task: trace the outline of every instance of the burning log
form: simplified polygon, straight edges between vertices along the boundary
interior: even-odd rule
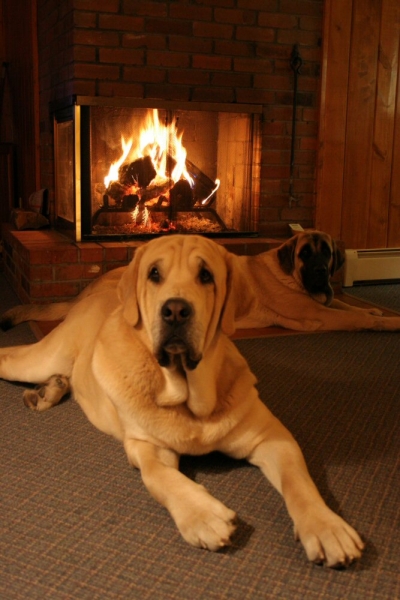
[[[139,204],[140,200],[139,196],[136,194],[131,194],[124,196],[122,203],[122,210],[130,211],[132,210]]]
[[[142,201],[146,201],[150,200],[154,198],[158,198],[163,195],[167,194],[171,187],[172,183],[170,180],[164,180],[166,181],[159,184],[150,186],[143,190],[139,191]]]
[[[141,188],[146,188],[155,177],[157,173],[149,156],[146,156],[138,159],[131,163],[122,165],[119,170],[119,182],[127,187],[133,186]]]
[[[194,203],[192,188],[187,180],[179,180],[172,188],[170,191],[170,206],[169,217],[171,221],[176,220],[176,211],[189,211],[193,209]]]
[[[127,194],[127,190],[125,186],[123,185],[118,181],[112,181],[106,190],[105,194],[111,198],[115,201],[117,205],[122,203],[123,197]]]
[[[152,163],[151,158],[147,157],[140,158],[129,164],[125,164],[120,167],[118,174],[118,181],[112,181],[107,188],[105,194],[114,200],[118,206],[124,206],[128,203],[132,203],[132,199],[127,201],[124,199],[127,197],[137,196],[137,194],[131,194],[132,186],[142,198],[144,193],[140,193],[140,189],[147,190],[147,188],[156,175],[156,172]],[[158,195],[156,190],[153,195],[148,196],[147,200]]]
[[[103,197],[104,207],[108,209],[108,198],[113,199],[117,207],[126,210],[131,210],[135,207],[139,200],[144,203],[158,198],[156,206],[160,207],[169,195],[170,213],[170,219],[175,220],[177,211],[185,211],[192,210],[196,202],[200,202],[211,194],[215,186],[214,182],[190,161],[186,160],[187,170],[194,183],[193,189],[187,179],[181,179],[174,184],[172,180],[166,177],[163,182],[158,179],[156,183],[151,183],[157,175],[150,157],[146,156],[138,159],[129,164],[122,165],[119,170],[119,180],[110,182]],[[173,170],[175,161],[170,158],[171,167]]]

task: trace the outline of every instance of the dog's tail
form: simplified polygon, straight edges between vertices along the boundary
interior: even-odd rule
[[[21,323],[28,321],[56,321],[65,319],[67,315],[76,302],[71,301],[69,302],[62,302],[46,304],[36,304],[18,305],[10,309],[1,315],[0,320],[0,328],[4,331],[6,331]]]

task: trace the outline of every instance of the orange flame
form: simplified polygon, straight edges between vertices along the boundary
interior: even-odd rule
[[[130,151],[132,146],[133,140],[132,138],[126,143],[123,136],[121,136],[121,145],[123,150],[123,154],[121,155],[120,159],[111,165],[108,175],[104,179],[104,183],[107,188],[112,181],[118,181],[118,173],[119,169],[126,159]]]
[[[152,159],[153,165],[157,174],[152,182],[164,181],[170,177],[175,183],[184,177],[193,187],[194,182],[186,168],[186,159],[187,153],[182,143],[183,132],[178,136],[176,119],[173,119],[171,123],[164,125],[160,123],[159,117],[157,108],[148,112],[144,123],[140,131],[137,146],[133,150],[133,136],[127,142],[121,137],[122,155],[118,160],[111,165],[108,175],[104,178],[104,183],[107,188],[112,181],[118,181],[118,172],[120,167],[135,153],[134,160],[148,156]],[[167,166],[168,158],[174,159],[175,165],[170,175],[167,171]]]

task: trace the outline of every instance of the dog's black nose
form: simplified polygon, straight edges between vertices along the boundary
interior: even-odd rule
[[[172,298],[167,300],[162,307],[161,312],[162,319],[169,325],[182,324],[186,322],[191,317],[192,313],[192,308],[190,304],[184,300],[177,298]]]
[[[319,264],[314,267],[314,270],[315,274],[320,275],[327,273],[328,269],[327,265]]]

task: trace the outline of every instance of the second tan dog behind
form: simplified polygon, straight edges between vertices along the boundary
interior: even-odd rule
[[[236,526],[234,511],[209,494],[205,488],[182,474],[178,468],[180,454],[199,455],[218,450],[236,459],[246,459],[259,468],[283,497],[293,522],[296,535],[301,541],[309,560],[331,566],[346,566],[361,555],[363,543],[356,531],[326,505],[309,475],[301,450],[292,436],[259,398],[255,378],[244,359],[228,336],[233,334],[238,282],[233,257],[223,247],[202,237],[175,235],[154,240],[141,247],[115,287],[103,288],[76,303],[63,322],[40,341],[31,345],[0,349],[0,377],[13,381],[39,383],[50,378],[48,398],[45,384],[38,394],[36,403],[30,398],[27,404],[38,410],[49,408],[62,397],[69,378],[74,396],[89,420],[100,430],[120,440],[132,465],[140,469],[143,481],[151,495],[168,509],[183,538],[194,546],[216,550],[228,544]],[[57,385],[61,391],[57,400]]]
[[[395,331],[400,330],[400,317],[384,317],[380,309],[373,307],[366,309],[355,307],[334,298],[330,281],[333,274],[343,263],[343,258],[331,236],[321,231],[305,231],[294,236],[277,248],[267,251],[255,256],[242,256],[232,255],[232,267],[241,283],[237,304],[236,325],[237,329],[277,326],[298,331],[359,330],[380,330]],[[115,287],[128,267],[120,267],[102,276],[89,285],[77,298],[72,301],[41,305],[35,304],[17,306],[3,314],[0,320],[0,327],[5,330],[27,320],[40,321],[62,320],[75,303],[98,291]]]
[[[237,275],[243,282],[243,288],[239,300],[236,326],[240,329],[247,328],[277,326],[302,332],[327,331],[385,330],[390,331],[400,330],[400,316],[383,317],[380,309],[373,307],[365,309],[352,306],[335,298],[331,284],[331,276],[343,265],[344,259],[330,235],[319,231],[306,231],[296,235],[278,247],[255,256],[237,256],[235,260]]]

